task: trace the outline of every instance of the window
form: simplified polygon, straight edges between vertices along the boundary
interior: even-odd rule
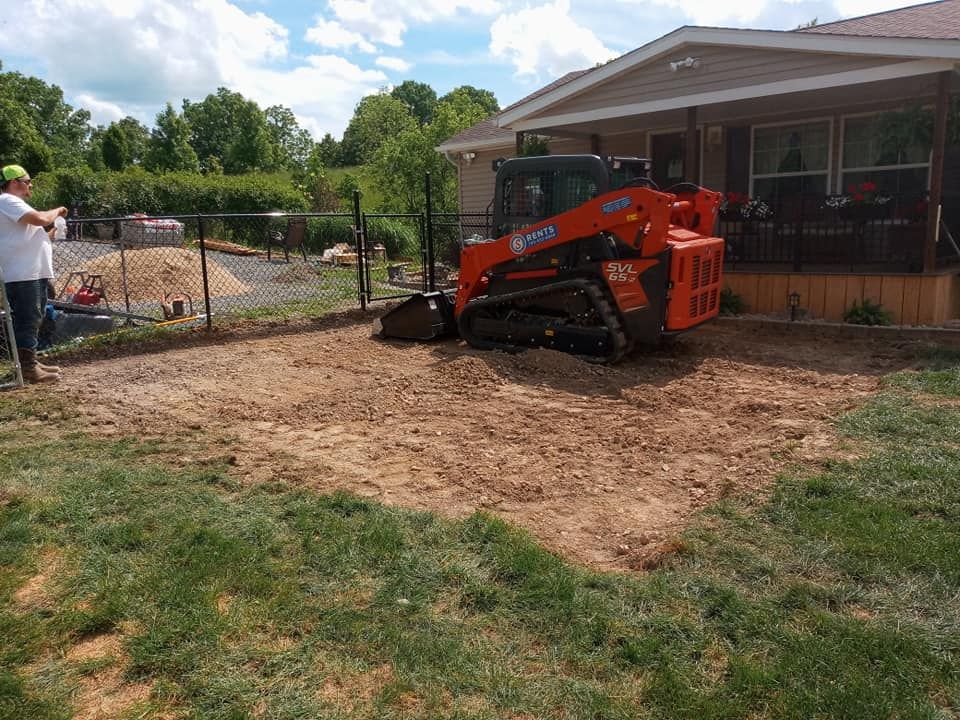
[[[879,132],[879,115],[845,117],[843,128],[843,145],[839,191],[848,194],[865,182],[873,182],[880,191],[896,196],[920,195],[928,186],[930,147],[929,143],[915,144],[898,150],[884,143]]]
[[[825,195],[828,190],[830,143],[830,121],[817,121],[773,126],[754,127],[753,132],[753,147],[751,161],[751,195],[770,204],[801,194]]]

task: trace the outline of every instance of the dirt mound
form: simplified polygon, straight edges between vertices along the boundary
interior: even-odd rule
[[[293,283],[315,281],[319,273],[313,266],[301,263],[299,264],[292,264],[273,277],[273,281],[280,282]]]
[[[196,299],[203,297],[203,281],[200,254],[183,248],[160,247],[128,249],[123,253],[117,251],[89,260],[81,269],[89,274],[102,276],[103,285],[108,299],[117,300],[124,298],[124,278],[126,281],[126,291],[131,301],[153,301],[168,293],[179,292],[187,293]],[[210,294],[214,297],[244,294],[252,290],[214,260],[208,258],[207,263]],[[62,273],[55,282],[58,290],[66,285],[70,273]],[[73,284],[78,284],[74,278]]]

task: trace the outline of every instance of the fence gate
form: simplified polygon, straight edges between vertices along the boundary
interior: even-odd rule
[[[426,234],[426,219],[423,213],[362,213],[358,243],[359,278],[361,289],[361,306],[373,301],[404,298],[430,290],[430,257]]]

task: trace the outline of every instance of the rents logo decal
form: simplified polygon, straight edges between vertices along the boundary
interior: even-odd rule
[[[608,202],[602,205],[601,209],[604,214],[610,214],[629,207],[630,203],[630,197],[626,196],[613,201]]]
[[[545,227],[525,233],[518,233],[512,236],[510,240],[510,248],[513,253],[517,255],[523,254],[526,250],[530,248],[556,238],[558,235],[557,225],[552,224]]]

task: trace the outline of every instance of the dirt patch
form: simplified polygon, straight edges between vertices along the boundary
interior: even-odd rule
[[[12,595],[13,607],[20,612],[27,612],[52,607],[53,603],[53,595],[51,586],[51,578],[55,577],[60,560],[59,556],[54,551],[48,551],[42,555],[38,563],[39,571],[20,586]]]
[[[124,266],[127,290],[130,300],[135,302],[155,300],[170,292],[184,292],[195,298],[203,298],[203,278],[199,253],[182,248],[165,247],[161,248],[137,248],[125,250],[123,254],[117,251],[89,260],[82,269],[88,273],[101,275],[107,299],[116,300],[124,298]],[[210,294],[214,297],[244,294],[251,289],[214,260],[208,258],[207,263]],[[66,285],[69,274],[63,274],[55,281],[58,292]]]
[[[615,367],[597,366],[545,349],[517,355],[476,351],[457,341],[427,344],[382,342],[369,337],[369,323],[265,337],[241,337],[218,346],[171,349],[153,354],[66,365],[61,384],[45,391],[64,394],[93,427],[107,432],[181,439],[190,428],[203,428],[232,459],[231,472],[246,482],[281,481],[326,492],[341,489],[389,503],[462,517],[481,507],[530,530],[543,544],[571,559],[601,568],[641,568],[662,561],[675,535],[698,509],[722,496],[764,487],[788,461],[823,458],[838,451],[830,420],[877,389],[880,375],[911,365],[911,350],[887,342],[798,338],[720,324],[701,329],[665,351],[635,355]],[[209,449],[185,445],[183,463],[203,458]]]
[[[336,671],[327,676],[317,692],[317,699],[329,703],[333,704],[349,713],[353,712],[357,708],[369,706],[374,698],[378,695],[387,684],[393,681],[394,675],[392,665],[385,664],[363,672]]]
[[[124,717],[132,707],[149,699],[152,688],[150,683],[125,681],[123,674],[130,660],[123,647],[123,641],[126,634],[135,628],[126,628],[125,632],[100,634],[83,639],[66,652],[66,661],[81,665],[103,661],[102,665],[80,675],[78,686],[73,698],[74,720],[108,720]]]

